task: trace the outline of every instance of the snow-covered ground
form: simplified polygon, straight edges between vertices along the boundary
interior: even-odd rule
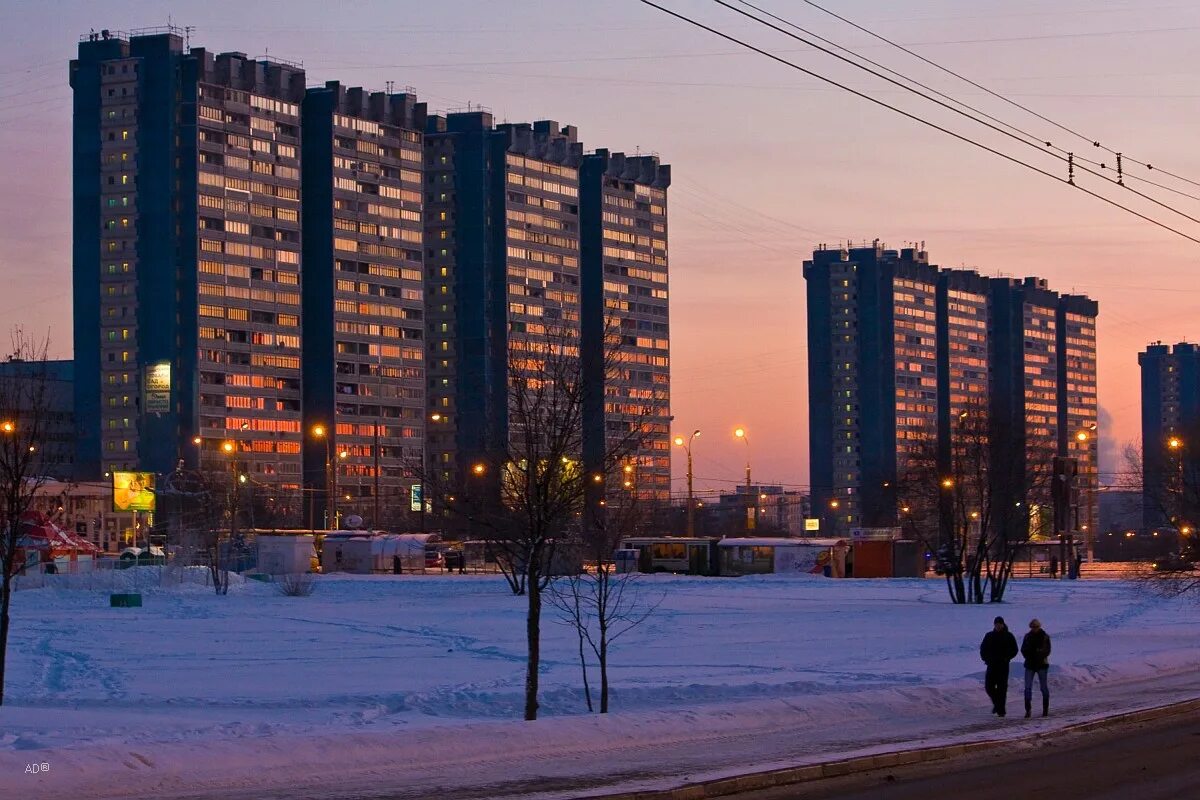
[[[310,598],[288,598],[257,582],[235,585],[226,598],[194,585],[146,589],[142,609],[109,609],[106,590],[43,588],[16,593],[6,705],[0,708],[0,797],[46,798],[339,796],[332,789],[363,798],[386,790],[389,797],[508,796],[572,797],[601,785],[644,786],[898,747],[898,743],[1010,735],[1121,710],[1200,696],[1200,604],[1162,599],[1117,581],[1017,581],[1003,606],[954,607],[939,581],[833,581],[817,578],[712,579],[660,576],[642,578],[641,590],[663,601],[652,617],[613,648],[613,714],[588,716],[583,702],[574,634],[546,609],[540,721],[522,723],[525,598],[513,597],[496,576],[394,576],[322,576]],[[1004,614],[1018,637],[1036,615],[1053,637],[1052,718],[995,720],[983,691],[977,644],[996,613]],[[1009,694],[1010,711],[1020,711],[1018,661]],[[28,764],[49,764],[49,771],[27,776]]]

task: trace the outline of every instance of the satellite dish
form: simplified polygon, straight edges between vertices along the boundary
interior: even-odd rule
[[[345,517],[344,521],[347,527],[351,529],[355,529],[360,528],[363,524],[363,520],[361,516],[352,514]]]

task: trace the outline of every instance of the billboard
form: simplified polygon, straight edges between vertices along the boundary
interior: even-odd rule
[[[807,532],[820,531],[820,522],[819,518],[807,518],[804,520],[805,526],[805,531]]]
[[[171,364],[167,361],[159,361],[148,366],[145,372],[143,409],[148,413],[169,413],[171,409]]]
[[[411,488],[410,503],[410,510],[414,512],[418,512],[422,510],[423,500],[423,489],[421,484],[413,484]]]
[[[155,474],[150,472],[113,472],[113,511],[118,512],[155,511]]]

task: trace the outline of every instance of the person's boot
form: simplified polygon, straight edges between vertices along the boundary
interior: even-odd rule
[[[1048,716],[1049,706],[1049,699],[1047,698],[1043,700],[1043,711],[1042,716],[1044,717]]]
[[[1027,701],[1025,704],[1025,718],[1031,718],[1031,702]]]

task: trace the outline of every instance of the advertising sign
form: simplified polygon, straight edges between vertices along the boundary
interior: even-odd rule
[[[171,386],[171,364],[167,361],[160,361],[146,367],[144,386],[144,398],[143,409],[149,413],[168,413],[171,408],[170,396]]]
[[[422,510],[423,494],[422,484],[413,484],[411,488],[410,510],[414,512],[418,512]]]
[[[113,512],[133,512],[140,511],[155,512],[155,474],[150,472],[113,472]]]
[[[804,520],[805,526],[805,532],[820,531],[820,520],[817,518],[807,518]]]

